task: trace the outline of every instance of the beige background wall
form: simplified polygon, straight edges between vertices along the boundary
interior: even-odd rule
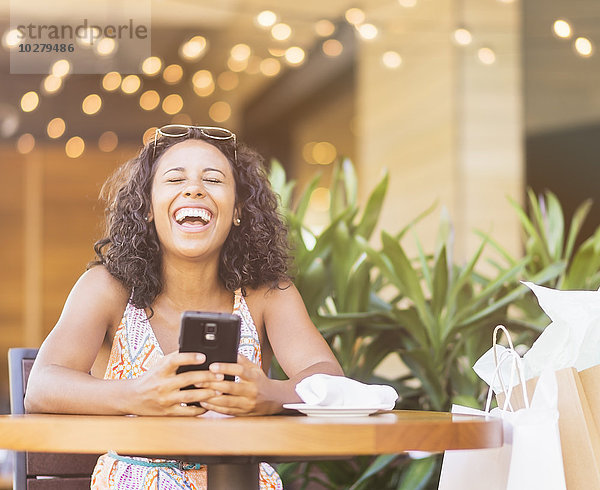
[[[435,202],[439,202],[438,212],[417,228],[423,243],[432,244],[436,233],[439,211],[443,205],[448,209],[455,225],[456,255],[459,260],[473,252],[480,240],[471,232],[476,227],[490,232],[513,253],[520,253],[517,222],[506,196],[520,201],[523,184],[523,162],[520,45],[520,9],[517,3],[466,1],[463,15],[455,2],[448,0],[433,0],[402,12],[393,9],[373,12],[371,16],[386,19],[387,29],[378,40],[362,43],[359,54],[357,102],[358,118],[358,159],[363,193],[373,187],[384,167],[390,171],[390,190],[383,217],[383,226],[391,230],[398,229]],[[389,70],[381,64],[380,54],[383,49],[397,49],[404,60],[398,70]],[[468,26],[474,36],[470,46],[457,46],[452,40],[453,31],[459,26]],[[477,59],[477,49],[487,45],[496,52],[496,62],[488,67]]]
[[[109,155],[89,149],[81,158],[73,159],[66,157],[63,146],[51,146],[39,148],[27,155],[19,155],[12,146],[4,145],[0,150],[0,313],[0,358],[5,360],[8,347],[38,347],[58,318],[69,291],[90,260],[94,259],[93,244],[101,235],[103,211],[97,199],[102,183],[119,162],[124,161],[134,150],[121,149]],[[6,390],[7,364],[0,361],[1,389]]]

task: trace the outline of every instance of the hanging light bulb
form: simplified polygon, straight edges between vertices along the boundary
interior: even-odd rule
[[[553,27],[553,33],[560,38],[566,39],[571,37],[572,33],[572,29],[570,25],[565,19],[559,19],[554,22]]]
[[[343,45],[339,40],[335,39],[329,39],[324,41],[322,45],[322,50],[325,55],[331,57],[336,57],[340,55],[343,51]]]
[[[576,53],[582,57],[590,57],[593,53],[593,46],[591,42],[588,38],[582,37],[578,37],[575,41],[574,45],[575,47]]]
[[[376,38],[378,34],[378,28],[372,24],[366,23],[361,25],[357,27],[359,34],[363,39],[367,40],[371,40]]]
[[[266,10],[259,13],[256,17],[256,23],[260,26],[266,28],[273,26],[277,21],[277,15],[273,12],[269,10]]]
[[[357,26],[363,23],[366,17],[364,11],[358,8],[349,8],[345,13],[345,17],[348,23]]]
[[[469,45],[472,41],[472,34],[468,29],[464,28],[457,28],[453,34],[453,40],[458,44],[464,46]]]
[[[487,47],[483,47],[479,49],[477,54],[479,59],[483,64],[490,65],[496,62],[496,57],[495,52],[491,49]]]
[[[400,67],[402,63],[402,59],[399,53],[395,51],[388,51],[383,54],[382,58],[382,62],[386,68],[395,69]]]

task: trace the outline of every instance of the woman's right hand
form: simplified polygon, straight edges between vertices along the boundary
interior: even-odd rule
[[[223,375],[214,373],[210,371],[190,371],[177,374],[177,370],[180,366],[196,364],[202,364],[205,360],[204,354],[198,353],[185,353],[173,352],[160,359],[152,368],[137,378],[131,380],[134,394],[131,400],[132,404],[132,413],[139,415],[164,415],[187,416],[200,415],[206,412],[206,409],[188,404],[196,402],[202,402],[217,395],[214,390],[202,387],[216,381],[223,381]],[[196,385],[195,389],[182,390],[180,389],[190,385]]]

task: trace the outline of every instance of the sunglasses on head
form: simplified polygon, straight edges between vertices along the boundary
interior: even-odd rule
[[[153,159],[156,151],[156,145],[159,137],[173,137],[175,138],[188,136],[193,129],[198,130],[205,138],[225,141],[226,140],[232,140],[234,147],[234,157],[236,165],[237,163],[237,142],[235,133],[227,129],[218,127],[171,124],[158,128],[155,132],[153,152]]]

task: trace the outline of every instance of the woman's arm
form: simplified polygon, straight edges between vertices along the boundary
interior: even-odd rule
[[[119,323],[128,300],[128,291],[101,265],[84,273],[73,288],[66,302],[60,319],[41,347],[29,377],[25,402],[26,411],[33,412],[96,414],[161,414],[192,415],[202,413],[203,409],[181,405],[195,400],[201,391],[201,400],[215,393],[205,390],[189,390],[190,394],[179,391],[180,387],[215,379],[205,375],[197,376],[176,375],[175,371],[180,365],[198,363],[194,354],[174,353],[161,359],[156,366],[140,377],[132,380],[106,380],[95,378],[89,373],[107,331],[113,331]]]
[[[325,340],[310,319],[300,294],[292,283],[283,289],[272,289],[265,293],[262,300],[262,309],[267,335],[277,360],[289,379],[284,381],[268,379],[261,368],[240,356],[237,364],[214,363],[209,368],[216,373],[240,376],[240,382],[235,384],[227,381],[212,383],[209,387],[229,395],[218,396],[201,404],[205,408],[229,414],[264,414],[281,412],[283,403],[292,403],[301,401],[294,389],[296,384],[307,376],[320,373],[343,376],[343,371]]]

